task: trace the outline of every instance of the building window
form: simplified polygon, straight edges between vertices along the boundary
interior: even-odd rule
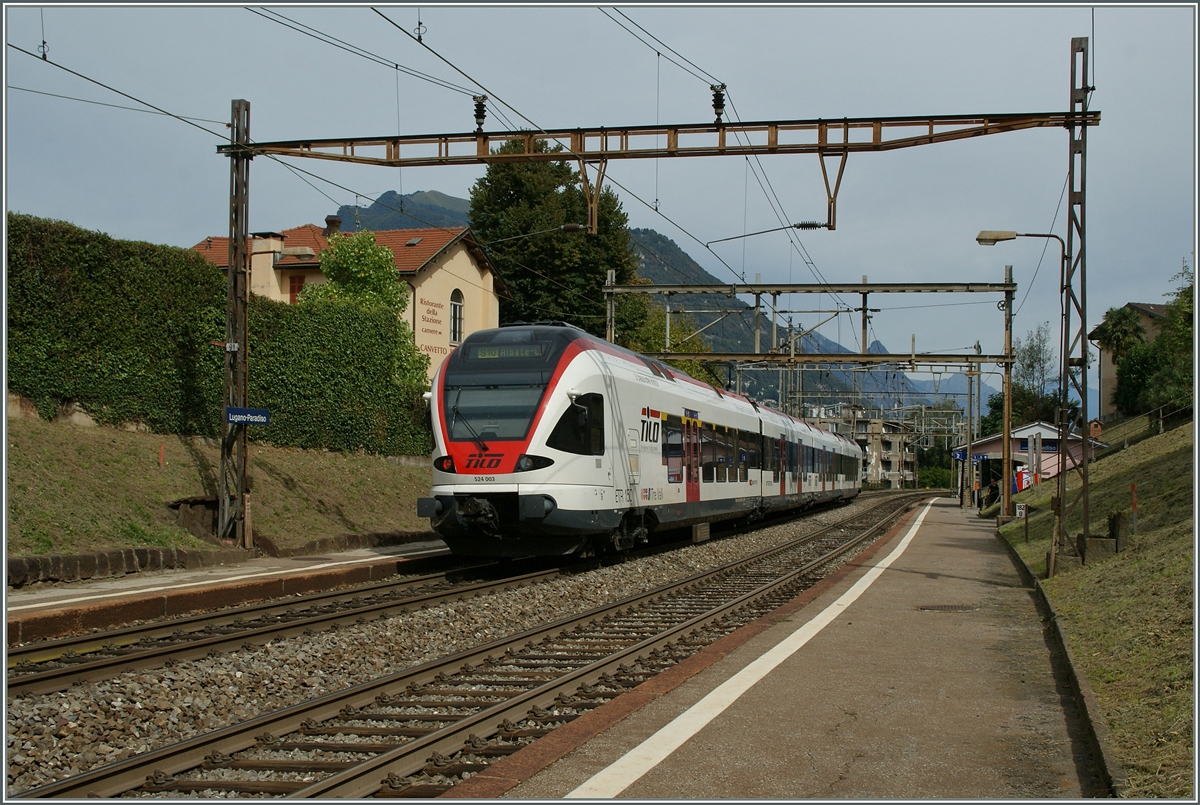
[[[460,343],[463,338],[463,294],[457,289],[452,292],[450,304],[450,341],[455,344]]]
[[[296,304],[298,296],[305,283],[305,277],[302,275],[290,275],[289,300],[290,304]]]

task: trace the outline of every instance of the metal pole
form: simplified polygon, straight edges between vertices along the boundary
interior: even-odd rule
[[[1078,236],[1078,246],[1073,265],[1068,265],[1068,304],[1063,306],[1068,310],[1073,301],[1079,319],[1078,328],[1073,338],[1073,344],[1078,345],[1079,355],[1070,359],[1069,364],[1078,370],[1078,381],[1075,385],[1080,401],[1081,460],[1079,464],[1080,488],[1078,502],[1081,506],[1083,539],[1088,539],[1090,534],[1089,485],[1089,459],[1090,435],[1088,431],[1087,368],[1088,349],[1086,315],[1086,280],[1085,211],[1087,126],[1072,123],[1070,150],[1068,253],[1073,240]],[[1072,38],[1072,112],[1087,114],[1088,93],[1093,89],[1088,83],[1089,40],[1085,37]],[[1074,292],[1073,278],[1078,275],[1078,294]]]
[[[972,373],[967,371],[967,392],[968,396],[967,403],[967,416],[966,423],[967,427],[966,454],[964,461],[964,484],[965,488],[964,501],[964,508],[974,504],[974,473],[972,460],[973,438],[973,380]],[[966,498],[970,498],[970,504],[965,503]]]
[[[1076,37],[1071,41],[1071,102],[1072,118],[1067,127],[1070,134],[1069,154],[1067,239],[1063,246],[1063,258],[1060,282],[1062,311],[1060,368],[1057,499],[1055,529],[1047,575],[1055,575],[1058,549],[1072,556],[1075,552],[1069,541],[1066,523],[1069,508],[1081,504],[1082,537],[1086,540],[1090,535],[1089,482],[1089,435],[1087,431],[1087,374],[1085,234],[1086,144],[1087,126],[1074,121],[1075,114],[1086,114],[1088,94],[1092,89],[1087,80],[1089,42],[1086,37]],[[1079,497],[1068,508],[1067,493],[1067,461],[1071,428],[1068,405],[1069,391],[1073,385],[1080,399],[1081,456],[1075,467],[1080,477]],[[1078,330],[1072,328],[1072,308],[1078,313]],[[1078,381],[1072,374],[1072,368],[1078,368]],[[1078,357],[1071,356],[1076,346],[1080,349]],[[1077,253],[1074,246],[1077,238],[1079,244]],[[1074,287],[1078,276],[1078,294]]]
[[[1002,515],[1006,517],[1012,515],[1012,492],[1011,487],[1012,469],[1011,422],[1012,400],[1011,364],[1012,356],[1012,311],[1014,294],[1011,290],[1005,292],[1004,312],[1005,318],[1005,355],[1008,360],[1004,367],[1004,401],[1003,424],[1002,467],[1003,476],[1002,483]],[[1012,283],[1012,266],[1008,264],[1005,268],[1005,283]]]
[[[614,342],[615,334],[615,295],[611,287],[615,285],[615,269],[608,269],[605,291],[606,297],[606,340],[611,343]]]
[[[669,351],[671,347],[670,342],[670,327],[671,321],[670,298],[669,293],[665,298],[665,328],[664,351]]]
[[[761,354],[761,329],[760,314],[761,294],[755,294],[754,329],[754,354]]]
[[[248,219],[249,131],[249,102],[234,99],[231,110],[231,142],[239,148],[230,151],[230,232],[227,275],[226,328],[224,370],[224,407],[244,407],[246,403],[247,380],[246,361],[246,312],[249,284]],[[221,466],[218,496],[218,537],[245,546],[250,535],[244,533],[244,496],[246,492],[246,461],[247,449],[246,426],[230,424],[222,410]]]

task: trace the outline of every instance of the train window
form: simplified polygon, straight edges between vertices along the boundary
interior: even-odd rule
[[[604,455],[604,408],[602,395],[594,393],[580,395],[563,413],[547,441],[547,446],[565,452],[581,455]]]
[[[738,429],[737,434],[737,452],[736,463],[738,475],[736,479],[740,482],[746,482],[748,479],[748,474],[749,448],[748,444],[750,436],[749,432]]]
[[[667,419],[663,421],[664,436],[662,450],[662,460],[667,469],[667,475],[668,483],[683,483],[683,428],[682,421],[679,417],[668,415]]]
[[[716,433],[717,454],[716,475],[716,481],[723,483],[727,481],[732,462],[732,450],[728,428],[713,426]],[[736,478],[736,470],[733,477]]]
[[[760,468],[760,434],[753,432],[746,432],[746,465],[748,471],[756,470]]]
[[[445,417],[450,441],[511,440],[524,438],[542,396],[542,389],[537,387],[484,388],[473,387],[446,388]]]
[[[714,482],[716,478],[717,455],[716,434],[712,426],[700,428],[701,446],[701,480],[706,483]]]

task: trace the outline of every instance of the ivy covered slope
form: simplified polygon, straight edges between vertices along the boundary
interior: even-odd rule
[[[78,402],[96,421],[107,424],[138,422],[155,431],[216,435],[221,395],[221,353],[207,342],[224,339],[224,281],[220,271],[188,250],[114,239],[64,223],[9,213],[7,278],[8,390],[32,399],[42,417],[51,419],[65,402]]]
[[[10,213],[8,217],[8,389],[34,401],[42,418],[53,418],[65,403],[77,403],[100,424],[136,423],[156,433],[216,436],[221,428],[223,351],[212,343],[224,341],[225,285],[221,271],[190,250],[117,240],[63,223]],[[364,301],[350,292],[324,295],[294,307],[253,296],[249,311],[249,405],[271,410],[270,425],[250,429],[251,439],[283,446],[426,456],[432,447],[423,420],[424,367],[409,330],[394,309],[403,303],[390,297],[383,303]]]

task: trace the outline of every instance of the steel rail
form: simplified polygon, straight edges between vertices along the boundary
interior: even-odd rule
[[[126,671],[161,667],[169,661],[184,661],[235,648],[255,648],[274,639],[293,637],[315,628],[327,628],[335,624],[350,623],[370,616],[383,617],[393,612],[410,610],[459,598],[538,582],[559,575],[561,567],[497,580],[453,587],[407,598],[366,604],[336,611],[307,615],[266,625],[248,627],[228,634],[197,636],[198,629],[179,636],[183,643],[164,643],[147,647],[128,655],[118,655],[11,677],[6,681],[9,696],[19,693],[35,694],[65,690],[77,682],[111,677]],[[197,616],[189,621],[194,624],[237,626],[236,621],[242,615],[225,612],[218,616]],[[272,613],[286,614],[296,608],[296,602],[257,606],[261,616]],[[180,627],[174,623],[149,629],[147,634],[174,636]],[[341,591],[317,596],[318,600],[351,599],[364,596]],[[399,589],[436,583],[438,576],[431,576],[424,582],[392,583]],[[367,593],[379,591],[373,587]]]
[[[480,663],[490,655],[510,647],[541,640],[589,623],[605,615],[635,608],[668,597],[677,590],[695,585],[816,539],[856,519],[866,517],[885,505],[848,517],[784,545],[768,548],[734,562],[579,615],[573,616],[403,671],[251,719],[24,792],[19,798],[55,797],[59,798],[108,797],[135,790],[155,775],[170,775],[200,766],[214,751],[229,754],[253,747],[261,734],[285,735],[297,731],[307,720],[321,721],[335,717],[346,707],[356,708],[370,703],[387,690],[429,683],[448,670],[456,669],[464,664]],[[429,736],[430,752],[443,745],[439,739]],[[582,670],[571,679],[586,682],[588,675]],[[899,513],[892,511],[885,519],[890,520]],[[333,784],[340,786],[346,781],[342,778]]]
[[[7,647],[6,655],[9,669],[20,662],[41,662],[55,659],[70,651],[79,653],[101,649],[106,645],[124,646],[143,638],[167,637],[182,629],[197,630],[209,626],[220,626],[235,622],[238,618],[255,617],[280,612],[293,608],[347,599],[394,587],[414,586],[435,583],[450,573],[477,568],[465,567],[414,576],[399,573],[394,577],[356,586],[267,600],[196,614],[155,620],[102,632],[92,632]],[[441,559],[449,558],[447,553],[436,558]],[[476,566],[482,568],[494,564]]]

